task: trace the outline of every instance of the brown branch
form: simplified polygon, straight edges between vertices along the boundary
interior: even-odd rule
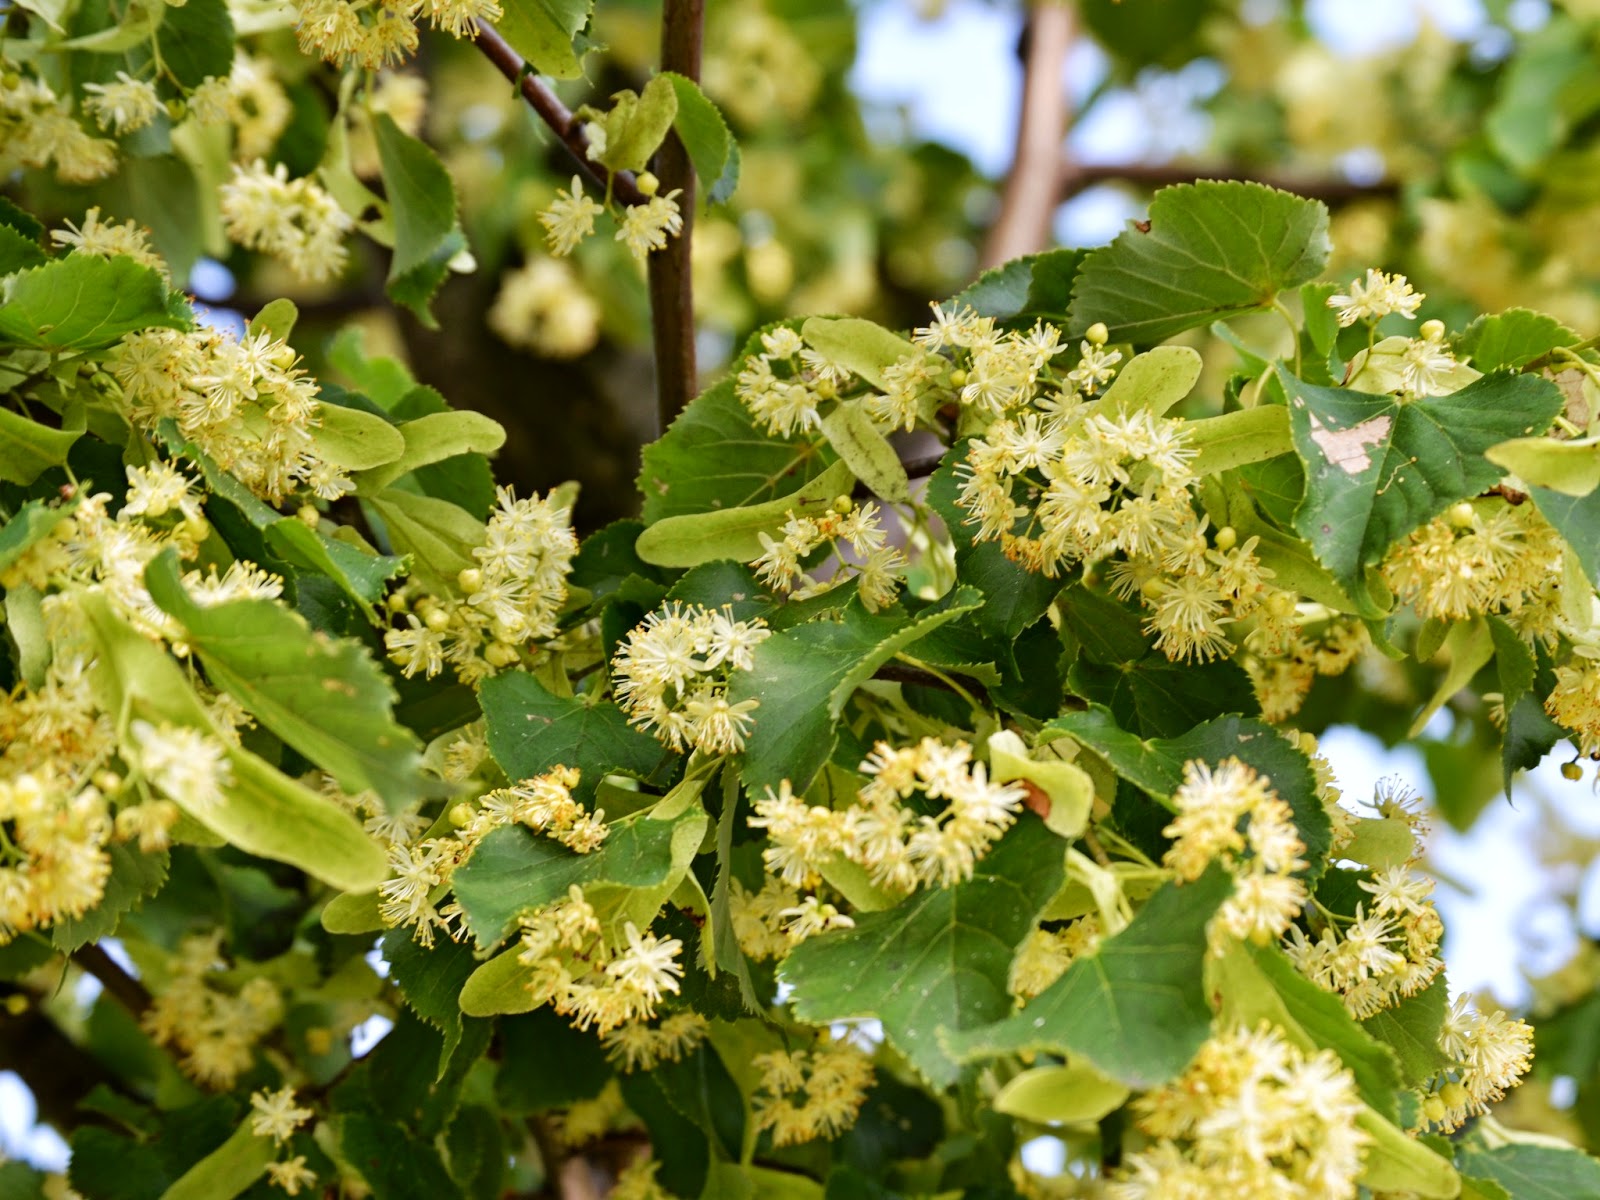
[[[663,193],[679,192],[677,199],[683,222],[679,236],[669,239],[665,248],[649,255],[648,268],[658,399],[658,427],[662,433],[695,395],[697,384],[694,308],[691,265],[691,251],[696,192],[695,177],[690,157],[676,133],[670,131],[656,156],[656,171]],[[704,0],[664,0],[662,17],[661,70],[678,73],[699,82],[703,34]]]
[[[952,673],[947,678],[907,664],[890,662],[881,666],[874,672],[873,679],[947,691],[959,695],[962,687],[970,694],[987,694],[987,688],[980,682],[968,676]]]
[[[489,61],[518,89],[525,100],[565,146],[576,161],[580,170],[603,190],[609,186],[605,171],[587,157],[588,140],[582,124],[546,84],[533,74],[521,56],[488,24],[480,22],[474,43]],[[620,171],[612,175],[609,184],[611,197],[628,206],[644,203],[647,198],[639,191],[633,172]]]
[[[1024,57],[1023,89],[1012,164],[1004,184],[999,214],[986,239],[981,264],[985,269],[1042,250],[1050,244],[1052,219],[1059,202],[1061,175],[1066,168],[1062,148],[1068,124],[1068,100],[1062,73],[1073,35],[1073,11],[1061,0],[1040,0],[1032,7],[1023,33]]]
[[[142,983],[128,974],[97,944],[88,944],[71,953],[71,960],[82,969],[101,983],[106,992],[138,1019],[152,1006],[153,996]]]
[[[1063,168],[1059,197],[1061,201],[1069,200],[1090,187],[1107,183],[1122,183],[1150,189],[1202,180],[1228,180],[1257,182],[1333,205],[1341,205],[1368,198],[1393,197],[1399,193],[1400,183],[1388,178],[1366,184],[1328,176],[1251,169],[1224,165],[1210,167],[1175,163],[1085,164],[1067,162]]]

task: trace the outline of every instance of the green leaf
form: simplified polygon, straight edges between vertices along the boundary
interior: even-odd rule
[[[1061,588],[1061,582],[1028,570],[1008,558],[997,541],[975,542],[965,514],[954,502],[960,485],[955,466],[964,459],[964,443],[952,448],[929,481],[925,497],[944,522],[955,548],[958,579],[981,590],[985,601],[975,618],[979,625],[1011,641],[1041,618]]]
[[[276,1146],[270,1138],[260,1137],[253,1133],[248,1118],[220,1147],[203,1158],[180,1177],[162,1195],[161,1200],[231,1200],[249,1188],[264,1172],[267,1165],[277,1159]]]
[[[1148,411],[1154,416],[1161,416],[1190,393],[1199,378],[1203,365],[1199,354],[1188,346],[1162,346],[1137,355],[1124,366],[1106,392],[1085,410],[1088,415],[1123,416],[1139,411]]]
[[[480,696],[491,754],[512,782],[540,775],[560,764],[582,770],[585,779],[573,789],[576,796],[588,798],[604,774],[626,774],[642,779],[658,778],[677,757],[652,736],[634,729],[614,703],[554,696],[532,674],[513,670],[483,681]]]
[[[1451,698],[1470,684],[1473,678],[1494,656],[1494,645],[1490,630],[1485,620],[1480,618],[1470,621],[1453,622],[1444,638],[1442,649],[1447,654],[1446,667],[1432,696],[1414,720],[1407,734],[1412,738],[1418,737],[1431,719]]]
[[[1260,405],[1256,407],[1188,422],[1184,427],[1188,443],[1198,451],[1191,465],[1197,475],[1212,474],[1292,453],[1295,447],[1291,435],[1288,409],[1281,405]]]
[[[484,542],[484,523],[451,502],[390,488],[365,501],[381,519],[394,549],[412,557],[412,575],[436,592],[453,592],[460,572],[477,564],[470,551]]]
[[[37,240],[6,224],[0,224],[0,276],[9,275],[15,272],[47,262],[48,256]]]
[[[298,306],[291,299],[280,297],[268,302],[250,320],[246,332],[252,336],[267,333],[275,339],[288,342],[299,316]]]
[[[398,811],[439,791],[422,772],[421,746],[413,732],[394,721],[392,711],[396,696],[385,674],[362,643],[314,632],[298,614],[274,601],[243,599],[206,607],[195,602],[182,583],[175,555],[169,550],[146,568],[145,583],[156,603],[183,627],[188,643],[198,652],[211,682],[234,697],[266,727],[317,766],[327,771],[347,794],[376,791],[390,811]]]
[[[1560,533],[1581,564],[1584,574],[1596,587],[1600,589],[1600,538],[1595,537],[1595,531],[1600,528],[1600,488],[1584,497],[1572,497],[1543,487],[1529,486],[1529,493],[1541,515]]]
[[[147,228],[153,246],[166,262],[174,280],[186,280],[210,235],[207,225],[218,224],[215,237],[222,238],[216,215],[216,189],[222,178],[210,179],[203,185],[190,161],[177,154],[124,155],[117,174],[102,185],[109,210],[121,217],[132,217]],[[220,151],[217,169],[224,171],[225,151]],[[202,198],[202,186],[208,190]]]
[[[1398,1120],[1396,1094],[1401,1082],[1395,1054],[1351,1017],[1340,999],[1301,975],[1278,948],[1233,941],[1215,967],[1221,999],[1221,1018],[1230,1024],[1252,1028],[1265,1019],[1279,1028],[1288,1039],[1307,1051],[1332,1049],[1352,1075],[1363,1101],[1390,1120]]]
[[[1454,394],[1404,402],[1398,397],[1311,386],[1280,369],[1279,377],[1289,397],[1291,424],[1296,450],[1306,469],[1306,493],[1295,519],[1296,530],[1311,544],[1318,558],[1354,596],[1365,592],[1364,567],[1380,563],[1390,546],[1461,499],[1476,495],[1500,480],[1502,471],[1483,457],[1488,449],[1508,439],[1543,432],[1562,408],[1560,392],[1548,381],[1530,376],[1489,375]]]
[[[443,1200],[460,1195],[429,1139],[417,1137],[401,1125],[379,1116],[361,1112],[351,1112],[338,1115],[334,1123],[340,1149],[345,1159],[358,1170],[371,1189],[372,1200]]]
[[[477,966],[471,945],[441,938],[432,948],[425,948],[415,940],[408,928],[388,930],[382,942],[382,956],[389,965],[389,978],[397,984],[406,1003],[418,1016],[439,1031],[443,1039],[435,1082],[442,1079],[462,1035],[462,1011],[459,1000],[463,986]]]
[[[519,961],[520,945],[513,946],[478,966],[465,982],[459,997],[460,1008],[466,1016],[487,1017],[528,1013],[536,1008],[528,986],[529,972]]]
[[[751,698],[759,702],[745,753],[743,779],[750,789],[775,788],[786,778],[801,792],[830,755],[838,734],[836,725],[852,693],[881,666],[926,633],[982,604],[976,589],[961,587],[911,618],[898,606],[875,615],[867,613],[853,598],[838,622],[821,620],[775,633],[755,649],[752,669],[734,673],[728,699],[735,704]]]
[[[791,513],[810,516],[826,510],[840,494],[849,495],[856,478],[848,464],[840,460],[790,494],[758,504],[667,517],[645,527],[635,544],[635,551],[644,562],[674,568],[687,568],[726,558],[747,564],[765,552],[760,534],[777,534]]]
[[[814,317],[806,320],[801,329],[804,340],[832,363],[858,375],[879,389],[887,389],[890,385],[884,370],[904,358],[926,358],[926,353],[912,342],[874,322],[859,318],[828,318]]]
[[[4,572],[21,559],[31,547],[50,535],[59,523],[73,512],[82,497],[76,494],[72,499],[64,503],[52,505],[42,500],[30,500],[19,507],[13,516],[0,527],[0,574]]]
[[[63,465],[71,448],[84,433],[81,420],[76,428],[53,429],[5,408],[0,408],[0,479],[27,486],[46,470]],[[0,321],[3,321],[4,310],[0,308]]]
[[[1410,1136],[1368,1108],[1356,1121],[1373,1139],[1367,1150],[1361,1182],[1375,1193],[1397,1192],[1414,1194],[1423,1200],[1452,1200],[1460,1194],[1461,1181],[1453,1165],[1422,1142]]]
[[[1070,312],[1072,334],[1077,337],[1097,321],[1107,324],[1112,341],[1159,342],[1185,330],[1270,306],[1279,292],[1308,282],[1321,272],[1330,254],[1327,207],[1256,183],[1205,181],[1161,189],[1151,201],[1147,230],[1134,226],[1121,233],[1109,246],[1089,253],[1077,275]]]
[[[1492,315],[1480,316],[1452,341],[1456,357],[1485,373],[1497,370],[1517,370],[1561,347],[1577,346],[1582,340],[1580,336],[1552,317],[1527,309],[1516,308]]]
[[[615,822],[601,848],[583,855],[521,826],[503,827],[488,834],[453,876],[454,892],[465,912],[468,927],[483,948],[495,946],[510,932],[520,914],[565,897],[569,886],[609,882],[632,888],[654,888],[667,881],[674,868],[674,847],[690,839],[697,848],[707,824],[706,813],[694,804],[667,820],[644,816]]]
[[[905,467],[883,433],[876,428],[859,400],[840,401],[821,421],[821,431],[840,458],[873,495],[892,503],[902,503],[910,500],[910,486]]]
[[[446,411],[424,415],[403,423],[396,429],[403,441],[403,447],[398,457],[356,475],[359,494],[371,496],[407,473],[461,454],[492,454],[504,444],[506,434],[503,425],[481,414],[468,411]]]
[[[827,468],[835,457],[823,444],[803,438],[792,442],[773,437],[756,427],[746,407],[735,397],[732,381],[724,379],[691,402],[661,438],[644,449],[639,488],[643,498],[642,518],[649,524],[671,516],[752,505],[788,495]]]
[[[1255,769],[1290,807],[1310,865],[1307,877],[1314,879],[1323,871],[1332,841],[1331,822],[1317,794],[1315,778],[1308,757],[1277,730],[1262,721],[1231,715],[1208,721],[1175,738],[1142,739],[1117,727],[1110,712],[1097,704],[1085,711],[1064,714],[1045,725],[1045,738],[1055,731],[1068,732],[1086,747],[1103,757],[1116,773],[1163,802],[1182,784],[1184,763],[1199,760],[1213,766],[1232,756]]]
[[[1040,1124],[1096,1122],[1121,1106],[1129,1096],[1129,1089],[1084,1062],[1074,1062],[1066,1065],[1035,1067],[1012,1078],[993,1099],[995,1111]]]
[[[68,953],[114,933],[124,914],[140,906],[144,900],[158,892],[167,883],[169,858],[165,851],[147,854],[127,845],[113,843],[105,848],[112,865],[101,902],[78,919],[64,918],[50,928],[52,945],[61,953]]]
[[[75,253],[7,277],[0,288],[0,342],[55,351],[99,349],[113,345],[130,332],[151,327],[187,328],[191,322],[186,306],[169,305],[168,289],[156,271],[124,257],[103,258],[82,253]]]
[[[376,113],[374,127],[385,188],[393,218],[395,245],[388,278],[391,285],[432,260],[456,228],[456,198],[451,177],[431,147],[403,132],[387,113]]]
[[[186,810],[196,821],[244,851],[293,865],[341,890],[358,893],[375,890],[388,874],[384,851],[368,837],[357,820],[334,803],[290,779],[242,747],[227,746],[233,780],[213,802]],[[197,728],[216,738],[211,721],[180,667],[160,648],[117,617],[104,596],[91,592],[82,599],[82,611],[97,652],[91,681],[104,710],[133,718]]]
[[[1205,876],[1187,885],[1166,884],[1143,906],[1128,927],[1103,942],[1096,953],[1074,961],[1063,976],[1014,1015],[989,1027],[945,1038],[948,1048],[962,1059],[978,1059],[1032,1050],[1079,1055],[1107,1076],[1131,1087],[1147,1088],[1171,1079],[1184,1069],[1210,1033],[1211,1014],[1201,976],[1207,950],[1206,925],[1232,890],[1232,878],[1214,866]]]
[[[701,186],[706,190],[708,202],[714,204],[725,203],[731,196],[738,182],[740,163],[738,146],[719,109],[705,95],[696,82],[681,74],[663,72],[676,91],[677,105],[673,126],[690,157]]]
[[[1513,473],[1526,483],[1574,497],[1586,496],[1600,486],[1600,438],[1561,440],[1545,437],[1511,439],[1487,450],[1484,455],[1493,463]]]
[[[858,915],[855,927],[810,938],[794,949],[782,964],[781,975],[794,989],[793,1002],[798,1018],[814,1024],[859,1017],[878,1017],[889,1040],[938,1089],[955,1081],[959,1068],[939,1045],[941,1036],[990,1024],[1013,1010],[1007,983],[1016,948],[1032,930],[1038,915],[1064,880],[1064,842],[1027,814],[977,865],[972,880],[952,887],[923,890],[889,910]]]
[[[981,274],[975,282],[952,298],[944,307],[955,312],[966,306],[978,314],[1009,324],[1026,324],[1037,319],[1065,326],[1073,281],[1087,253],[1076,249],[1056,249],[1015,259]]]
[[[663,75],[657,75],[648,82],[640,95],[626,90],[613,96],[611,109],[605,114],[603,123],[606,133],[603,152],[598,161],[613,171],[642,171],[670,131],[677,111],[677,90],[672,80]]]
[[[1452,1064],[1452,1060],[1439,1049],[1438,1038],[1449,1004],[1448,990],[1442,975],[1425,989],[1374,1015],[1362,1023],[1367,1032],[1388,1045],[1394,1053],[1400,1069],[1401,1079],[1406,1087],[1419,1088]]]
[[[593,8],[593,0],[505,0],[497,27],[501,35],[538,73],[562,79],[576,78],[582,73],[574,40],[587,24]]]
[[[381,416],[355,408],[324,402],[319,411],[320,422],[314,433],[318,455],[335,466],[350,470],[369,470],[396,461],[405,453],[407,444],[400,430]]]
[[[233,65],[235,32],[233,23],[225,0],[188,0],[180,7],[169,7],[156,34],[161,64],[177,84],[186,90],[198,87],[208,76],[223,79],[229,75]]]

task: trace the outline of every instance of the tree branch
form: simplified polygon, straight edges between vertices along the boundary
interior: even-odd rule
[[[1052,218],[1059,201],[1061,175],[1066,166],[1062,149],[1068,122],[1068,99],[1061,73],[1073,38],[1073,11],[1061,0],[1039,0],[1031,9],[1023,32],[1024,54],[1023,90],[1012,164],[1005,181],[999,214],[986,239],[981,264],[985,269],[1043,249],[1050,244]]]
[[[604,191],[609,187],[606,172],[587,158],[587,138],[582,125],[543,81],[533,74],[521,56],[488,24],[480,22],[474,44],[505,78],[516,86],[525,100],[571,153],[581,171]],[[638,189],[633,172],[620,171],[611,176],[609,183],[611,196],[622,204],[631,206],[645,202],[646,198]]]
[[[871,678],[879,680],[935,689],[961,694],[955,683],[967,689],[969,693],[987,695],[987,689],[984,684],[969,676],[953,673],[947,678],[908,664],[891,662],[878,667]]]
[[[1204,180],[1229,180],[1257,182],[1333,205],[1341,205],[1369,198],[1394,197],[1401,189],[1398,181],[1386,178],[1373,183],[1361,183],[1335,177],[1265,170],[1259,171],[1225,164],[1213,166],[1173,163],[1087,164],[1067,162],[1063,167],[1059,200],[1066,201],[1095,185],[1107,183],[1122,183],[1149,189]]]
[[[695,174],[687,151],[675,132],[669,132],[655,159],[662,193],[679,192],[677,199],[683,222],[679,236],[669,239],[665,248],[649,255],[648,268],[658,399],[658,425],[662,433],[697,391],[697,376],[691,254],[696,192]],[[662,20],[661,70],[678,73],[698,82],[700,77],[705,0],[664,0]]]
[[[88,944],[71,953],[71,960],[82,969],[101,983],[106,992],[121,1004],[136,1018],[142,1017],[153,1003],[152,995],[142,983],[128,974],[98,944]]]

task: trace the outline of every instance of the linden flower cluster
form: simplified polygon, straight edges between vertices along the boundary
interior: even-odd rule
[[[623,243],[637,262],[644,264],[651,253],[665,248],[670,237],[679,235],[683,227],[683,217],[677,198],[682,193],[679,189],[657,195],[658,183],[649,171],[638,175],[639,188],[645,197],[642,202],[626,206],[618,219],[615,240]],[[559,257],[570,255],[594,230],[594,218],[605,211],[604,207],[585,194],[581,177],[573,175],[569,191],[558,191],[555,198],[539,216],[550,252]],[[603,129],[592,122],[586,127],[590,141],[589,157],[593,162],[603,150]]]
[[[1062,975],[1075,960],[1096,950],[1103,935],[1098,917],[1091,914],[1072,921],[1058,929],[1036,928],[1020,947],[1011,972],[1009,989],[1019,1004],[1045,991]]]
[[[298,40],[301,50],[342,67],[355,64],[370,72],[401,61],[415,51],[419,42],[418,22],[425,20],[434,28],[459,39],[476,35],[480,21],[499,21],[503,9],[493,0],[401,0],[370,5],[346,0],[299,0]]]
[[[741,950],[752,962],[783,957],[793,946],[784,929],[784,913],[796,908],[801,900],[798,891],[772,875],[765,875],[761,889],[753,894],[737,878],[733,879],[730,891],[730,909],[733,929]]]
[[[1235,889],[1218,913],[1214,930],[1264,945],[1275,940],[1287,930],[1307,900],[1305,884],[1293,874],[1307,865],[1301,856],[1305,851],[1288,805],[1271,790],[1270,781],[1236,759],[1227,759],[1213,768],[1202,762],[1185,763],[1183,784],[1172,794],[1177,818],[1162,832],[1174,840],[1162,860],[1181,882],[1197,880],[1212,862],[1219,862],[1235,877]]]
[[[150,124],[165,108],[153,84],[133,78],[119,70],[111,83],[87,83],[82,87],[85,94],[83,106],[86,113],[94,118],[102,130],[119,136],[139,130]]]
[[[385,643],[390,659],[402,667],[406,677],[438,675],[448,662],[464,682],[474,683],[520,661],[522,647],[529,641],[553,638],[558,631],[558,614],[567,597],[567,579],[577,547],[569,506],[560,505],[554,494],[518,499],[510,487],[498,488],[497,505],[486,523],[483,544],[471,550],[477,565],[458,573],[455,596],[426,596],[411,604],[411,611],[403,613],[405,626],[386,631]],[[391,609],[404,610],[410,589],[405,589],[389,599]]]
[[[1531,504],[1511,505],[1496,497],[1458,503],[1442,516],[1417,529],[1390,551],[1382,567],[1385,580],[1400,597],[1412,602],[1421,617],[1459,621],[1483,614],[1502,615],[1526,637],[1553,643],[1560,630],[1560,583],[1563,576],[1563,541]]]
[[[253,1065],[255,1044],[280,1021],[284,1007],[277,987],[265,977],[253,977],[233,994],[214,985],[228,965],[220,953],[221,932],[186,937],[168,963],[170,976],[142,1020],[143,1029],[158,1043],[180,1052],[179,1066],[194,1079],[216,1089],[227,1089]]]
[[[1363,320],[1375,320],[1387,316],[1397,314],[1409,320],[1414,318],[1426,294],[1414,292],[1405,276],[1398,274],[1390,275],[1369,267],[1364,279],[1352,280],[1346,292],[1329,296],[1327,306],[1336,312],[1341,327],[1349,327]]]
[[[668,1016],[655,1026],[636,1021],[623,1024],[605,1035],[602,1040],[609,1060],[627,1074],[637,1070],[650,1070],[663,1061],[677,1061],[700,1045],[710,1033],[709,1022],[695,1011],[682,1011]]]
[[[1600,642],[1587,639],[1574,643],[1572,659],[1556,669],[1556,684],[1545,702],[1545,708],[1551,717],[1576,734],[1580,754],[1594,756],[1600,753]]]
[[[1308,1055],[1265,1022],[1254,1031],[1232,1030],[1209,1039],[1179,1079],[1135,1101],[1136,1123],[1155,1143],[1129,1156],[1111,1193],[1120,1200],[1205,1200],[1224,1195],[1242,1200],[1348,1200],[1356,1196],[1368,1136],[1356,1123],[1364,1108],[1352,1076],[1330,1050]]]
[[[717,609],[674,601],[652,613],[630,633],[612,661],[616,700],[633,725],[639,726],[676,751],[697,750],[706,754],[736,753],[743,749],[758,703],[754,698],[731,704],[726,695],[732,672],[753,668],[753,650],[771,634],[763,620],[737,621],[730,606]]]
[[[89,134],[71,114],[71,101],[57,96],[48,83],[16,73],[12,84],[0,83],[0,165],[8,174],[13,168],[53,169],[60,183],[85,184],[99,180],[115,171],[118,159],[116,142]]]
[[[355,224],[329,193],[308,177],[290,180],[287,166],[281,163],[269,171],[260,159],[248,166],[235,165],[233,178],[220,188],[221,213],[228,238],[242,246],[282,260],[299,278],[308,282],[323,282],[338,277],[346,263],[345,236]]]
[[[78,918],[100,903],[112,864],[105,848],[112,836],[112,822],[105,797],[96,786],[60,774],[53,758],[40,773],[25,772],[0,779],[0,946],[8,943],[18,935],[69,918]],[[26,714],[15,711],[25,706],[6,702],[0,709],[0,733],[40,723],[37,704]],[[0,771],[14,769],[9,747]]]
[[[853,576],[858,582],[858,593],[866,610],[874,613],[894,602],[901,582],[898,573],[907,563],[900,549],[887,544],[877,505],[869,501],[858,505],[848,497],[841,497],[831,509],[813,517],[788,512],[780,541],[763,532],[758,535],[765,552],[751,563],[761,581],[781,594],[803,599],[824,593],[848,581]],[[818,581],[804,571],[801,562],[828,544],[836,566],[832,577]],[[859,561],[848,561],[842,553],[846,545]]]
[[[54,244],[75,252],[106,258],[125,256],[156,271],[170,285],[170,274],[166,262],[151,246],[147,231],[135,225],[131,220],[119,224],[99,218],[101,209],[97,206],[87,210],[81,226],[65,220],[65,229],[51,231],[50,237]]]
[[[678,994],[683,970],[679,957],[684,947],[678,939],[640,932],[632,921],[624,922],[620,946],[606,937],[594,910],[577,885],[572,885],[566,899],[523,917],[519,961],[533,973],[528,985],[535,1006],[549,1003],[558,1015],[569,1017],[577,1029],[593,1028],[603,1037],[623,1026],[652,1018],[665,993]]]
[[[853,1125],[875,1077],[871,1057],[848,1041],[824,1041],[810,1051],[773,1051],[755,1056],[752,1064],[760,1074],[761,1084],[751,1099],[758,1128],[771,1131],[773,1144],[778,1147],[806,1142],[819,1138],[831,1139]]]
[[[808,805],[783,782],[778,791],[756,801],[749,825],[765,831],[770,845],[762,853],[767,869],[790,887],[811,888],[820,882],[822,865],[839,856],[864,867],[877,885],[908,893],[920,886],[947,887],[971,878],[976,864],[1014,821],[1026,794],[1020,786],[989,782],[984,764],[971,762],[971,746],[961,741],[950,747],[929,736],[912,747],[896,749],[880,741],[859,770],[873,777],[848,809],[838,810]],[[903,803],[915,796],[914,806]]]
[[[1408,865],[1394,865],[1358,884],[1373,900],[1357,906],[1353,919],[1331,918],[1314,942],[1299,928],[1292,929],[1283,949],[1299,970],[1319,986],[1341,996],[1347,1010],[1358,1019],[1366,1019],[1429,986],[1444,967],[1438,953],[1443,933],[1443,924],[1431,900],[1433,881],[1411,875]],[[1426,831],[1412,796],[1387,782],[1380,785],[1373,803],[1380,817],[1402,821],[1413,828],[1414,856],[1420,853]]]
[[[507,344],[547,358],[563,360],[577,358],[593,348],[599,339],[601,311],[599,304],[582,285],[575,271],[563,262],[545,259],[531,261],[501,276],[500,289],[487,315],[490,328]]]
[[[154,327],[125,336],[110,367],[122,389],[120,408],[133,423],[151,432],[164,417],[174,419],[181,434],[253,492],[274,505],[301,488],[330,501],[354,489],[348,474],[318,454],[315,431],[320,422],[321,405],[316,382],[297,366],[297,355],[285,342],[264,331],[237,339],[213,328],[185,332]]]
[[[1422,1103],[1423,1120],[1445,1134],[1456,1130],[1468,1117],[1486,1114],[1490,1105],[1502,1099],[1507,1090],[1517,1085],[1532,1063],[1533,1030],[1525,1021],[1508,1019],[1501,1013],[1480,1014],[1464,996],[1455,998],[1440,1028],[1438,1046],[1456,1065],[1441,1073]]]
[[[232,124],[234,131],[233,155],[236,160],[250,162],[265,157],[277,143],[293,114],[293,106],[285,90],[275,77],[270,59],[253,57],[236,44],[232,69],[227,77],[208,76],[188,96],[189,110],[201,125]]]
[[[1317,676],[1339,676],[1359,659],[1371,643],[1370,634],[1361,622],[1331,614],[1315,604],[1297,605],[1291,593],[1272,590],[1262,606],[1263,617],[1247,641],[1250,646],[1260,648],[1267,657],[1250,654],[1242,655],[1242,663],[1250,677],[1264,720],[1277,723],[1297,714]],[[1288,621],[1280,624],[1277,618],[1280,613],[1288,614]]]
[[[315,1115],[313,1110],[296,1105],[294,1089],[287,1086],[276,1092],[258,1091],[251,1095],[251,1130],[259,1137],[271,1137],[279,1148],[292,1137],[295,1130]],[[303,1188],[315,1186],[318,1177],[307,1165],[305,1155],[296,1155],[268,1164],[266,1169],[271,1183],[293,1197]]]
[[[457,830],[454,836],[433,837],[409,846],[406,841],[424,822],[410,814],[369,819],[366,828],[388,841],[390,878],[379,886],[379,915],[387,927],[412,927],[414,939],[425,947],[433,946],[435,928],[456,939],[458,932],[451,924],[462,916],[459,904],[438,905],[455,871],[492,830],[517,823],[548,836],[580,854],[598,849],[610,832],[602,811],[586,812],[570,792],[582,779],[578,769],[559,765],[544,774],[483,794],[476,807],[464,801],[450,810],[448,817]]]
[[[802,433],[821,427],[821,405],[838,397],[840,387],[850,379],[850,373],[819,352],[806,347],[798,332],[781,326],[760,334],[763,353],[747,358],[735,382],[735,393],[758,421],[763,422],[771,435],[788,438],[798,431]]]

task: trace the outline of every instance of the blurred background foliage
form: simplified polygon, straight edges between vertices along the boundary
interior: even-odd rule
[[[1103,242],[1140,213],[1155,187],[1200,177],[1255,178],[1328,201],[1339,280],[1372,266],[1405,272],[1429,296],[1421,314],[1460,327],[1477,312],[1524,306],[1547,312],[1586,336],[1600,332],[1600,0],[1440,0],[1434,3],[1262,0],[1078,0],[1065,8],[1007,0],[710,0],[703,82],[739,137],[743,170],[730,202],[702,211],[693,244],[701,373],[711,379],[755,327],[801,313],[861,314],[898,327],[920,323],[930,300],[953,294],[979,273],[1008,189],[1045,171],[1043,234],[1059,245]],[[428,35],[417,58],[381,83],[378,106],[438,149],[454,177],[476,270],[451,276],[435,301],[436,330],[384,299],[384,254],[363,241],[340,278],[313,288],[223,239],[214,196],[231,150],[152,126],[113,180],[89,190],[64,187],[37,171],[12,177],[5,191],[58,223],[95,203],[149,226],[169,262],[195,265],[190,287],[224,319],[286,294],[301,306],[296,342],[319,376],[341,379],[331,335],[354,322],[370,351],[404,359],[419,380],[507,425],[499,477],[523,490],[579,481],[578,524],[586,531],[635,512],[639,447],[656,435],[644,277],[619,244],[596,237],[568,261],[549,258],[536,217],[575,169],[565,150],[470,44]],[[1506,969],[1463,976],[1531,1004],[1539,1024],[1541,1081],[1520,1090],[1511,1123],[1600,1143],[1600,952],[1582,933],[1600,931],[1599,802],[1547,765],[1510,809],[1488,713],[1469,688],[1437,715],[1403,758],[1387,760],[1439,680],[1439,668],[1395,663],[1374,649],[1346,676],[1319,681],[1299,719],[1308,730],[1351,725],[1377,740],[1358,742],[1369,766],[1392,760],[1429,792],[1446,831],[1480,830],[1475,857],[1443,837],[1447,913],[1455,894],[1454,955],[1488,934],[1470,924],[1503,899],[1531,984]],[[291,10],[260,0],[231,5],[258,80],[251,118],[238,135],[298,175],[325,157],[338,75],[295,50]],[[659,8],[648,0],[601,0],[583,78],[557,86],[571,108],[645,83],[656,61]],[[1010,170],[1024,84],[1043,71],[1056,109],[1045,113],[1050,157]],[[1220,398],[1240,349],[1210,335],[1195,336],[1211,370],[1197,395]],[[372,132],[358,124],[348,131],[360,175],[377,177]],[[1055,55],[1029,53],[1046,12],[1069,27]],[[115,71],[114,56],[73,55],[69,70]],[[1265,316],[1253,339],[1270,350],[1278,330]]]

